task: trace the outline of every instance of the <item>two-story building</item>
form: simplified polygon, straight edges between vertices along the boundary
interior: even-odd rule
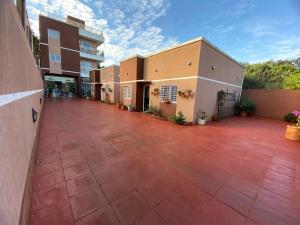
[[[40,15],[39,19],[40,39],[40,64],[45,83],[45,87],[50,95],[53,89],[58,89],[60,94],[70,93],[79,96],[88,96],[90,91],[89,71],[96,69],[98,64],[104,61],[104,53],[96,49],[104,42],[104,39],[102,31],[86,26],[84,21],[68,16],[65,20],[58,17]]]
[[[151,105],[157,107],[162,115],[168,117],[182,111],[188,122],[196,122],[199,113],[204,111],[210,119],[217,111],[218,91],[223,91],[226,93],[232,93],[237,100],[241,93],[242,88],[244,67],[239,63],[227,54],[205,39],[201,37],[196,39],[156,52],[145,57],[139,56],[133,56],[120,62],[120,92],[121,100],[124,104],[133,106],[136,111],[145,111]]]

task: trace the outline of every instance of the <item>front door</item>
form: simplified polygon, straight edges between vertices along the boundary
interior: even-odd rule
[[[148,110],[149,106],[149,86],[144,86],[143,102],[143,111],[144,111]]]

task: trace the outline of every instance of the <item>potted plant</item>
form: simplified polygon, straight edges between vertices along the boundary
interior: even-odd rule
[[[250,100],[248,99],[241,99],[240,101],[236,103],[236,106],[237,114],[243,117],[247,117],[248,115],[253,113],[256,109],[256,104]]]
[[[198,125],[205,125],[207,122],[207,116],[205,112],[201,112],[198,117],[197,122]]]
[[[126,110],[127,110],[127,106],[123,104],[121,105],[121,109]]]
[[[286,131],[285,134],[285,138],[289,140],[296,141],[300,141],[300,111],[294,111],[292,112],[295,117],[297,117],[295,125],[287,125]]]
[[[170,119],[172,121],[178,124],[183,125],[185,124],[186,119],[182,112],[180,110],[178,113],[178,116],[176,115],[171,116]]]
[[[122,104],[122,103],[118,101],[117,104],[117,108],[120,109]]]
[[[128,111],[131,112],[133,111],[133,106],[131,104],[127,106]]]

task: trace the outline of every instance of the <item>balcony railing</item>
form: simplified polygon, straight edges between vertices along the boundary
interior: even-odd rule
[[[88,51],[84,51],[80,50],[80,57],[89,59],[94,60],[101,62],[105,61],[104,60],[104,52],[100,50],[101,51],[97,50],[96,53],[92,53]]]
[[[44,12],[40,12],[41,15],[51,18],[55,20],[56,20],[69,24],[69,25],[74,26],[74,25],[67,23],[66,18],[64,16],[60,15],[53,14]],[[103,31],[87,25],[86,24],[83,30],[93,33],[98,35],[103,36]]]

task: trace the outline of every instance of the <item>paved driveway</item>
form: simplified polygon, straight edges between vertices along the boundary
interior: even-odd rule
[[[39,162],[36,171],[32,218],[32,225],[67,225],[71,224],[84,225],[114,225],[118,224],[127,225],[131,224],[142,225],[200,225],[204,224],[225,225],[259,224],[264,225],[292,225],[300,224],[300,143],[283,140],[284,122],[263,119],[247,118],[231,118],[218,123],[213,122],[204,127],[194,126],[186,127],[159,120],[142,113],[131,113],[119,110],[113,105],[82,100],[48,100],[45,105],[41,125],[38,154]]]

